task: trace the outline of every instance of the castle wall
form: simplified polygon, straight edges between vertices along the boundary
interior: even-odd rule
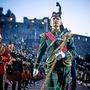
[[[42,22],[41,24],[42,20],[37,20],[33,23],[32,23],[29,21],[28,21],[25,19],[24,23],[5,23],[2,28],[3,43],[4,41],[7,45],[9,42],[9,41],[13,39],[17,41],[14,42],[18,43],[22,41],[23,40],[24,40],[27,46],[28,47],[32,47],[34,42],[35,45],[36,42],[39,43],[39,34],[40,34],[46,31],[46,24],[42,24]],[[90,53],[90,37],[85,36],[81,35],[74,34],[73,38],[77,51],[78,55],[80,55],[84,57],[87,53]],[[14,38],[14,35],[16,35],[16,38]]]

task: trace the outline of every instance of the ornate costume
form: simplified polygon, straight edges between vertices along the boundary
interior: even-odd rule
[[[35,68],[39,68],[40,67],[38,63],[42,63],[43,61],[42,62],[42,57],[45,53],[46,51],[47,53],[47,58],[45,64],[46,62],[47,68],[46,67],[47,75],[50,71],[52,67],[53,63],[56,57],[57,61],[58,62],[56,62],[53,70],[52,71],[52,72],[48,78],[47,76],[48,80],[48,90],[66,90],[66,88],[68,84],[70,76],[71,67],[72,61],[75,55],[76,55],[76,51],[72,38],[67,41],[69,42],[65,42],[67,43],[63,46],[62,51],[60,51],[58,50],[57,52],[53,53],[60,45],[62,41],[63,43],[63,38],[61,37],[65,36],[63,35],[69,31],[66,28],[65,30],[61,22],[59,21],[61,21],[60,18],[59,13],[54,12],[52,15],[51,19],[51,23],[50,23],[52,27],[52,30],[48,32],[46,32],[42,34],[40,34],[40,44],[36,60],[36,63]],[[43,90],[43,86],[42,89],[40,90]],[[48,34],[49,32],[49,36]]]
[[[3,81],[4,69],[4,63],[9,61],[10,59],[9,60],[8,48],[5,46],[7,45],[5,45],[1,42],[2,38],[0,34],[0,89],[3,90]]]
[[[4,63],[9,61],[9,58],[8,49],[4,44],[0,43],[0,74],[4,74],[4,69],[3,66],[4,68]],[[2,67],[2,68],[1,69],[1,67]]]

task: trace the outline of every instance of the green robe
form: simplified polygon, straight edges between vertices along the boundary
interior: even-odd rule
[[[67,51],[65,53],[65,58],[58,61],[57,62],[55,66],[53,71],[52,71],[51,75],[48,80],[48,90],[66,90],[66,87],[68,83],[70,76],[70,72],[71,68],[72,58],[74,58],[76,55],[76,49],[73,42],[72,37],[66,44],[65,46],[67,47]],[[42,60],[42,56],[46,53],[44,52],[48,49],[46,48],[49,47],[51,43],[51,42],[45,35],[45,33],[44,33],[40,35],[40,44],[36,60],[36,63],[42,63],[43,62]],[[49,59],[47,60],[46,61],[47,67],[46,71],[47,71],[48,74],[49,72],[49,71],[51,68],[53,62],[55,58],[55,55],[51,55]],[[55,49],[59,46],[59,45],[60,44],[55,42],[49,49],[47,53],[47,59],[51,53],[52,54]],[[55,34],[56,38],[58,36],[63,32],[66,32],[62,30],[59,30],[61,31],[57,33],[53,32],[51,33]],[[41,65],[37,64],[35,66],[35,68],[39,68],[40,66]]]

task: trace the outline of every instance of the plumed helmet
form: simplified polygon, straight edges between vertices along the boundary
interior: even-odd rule
[[[62,14],[61,10],[61,6],[60,6],[59,2],[56,2],[56,6],[60,7],[59,8],[59,16],[61,19],[61,14]]]
[[[57,12],[53,12],[51,17],[59,17],[59,13]]]
[[[53,12],[51,17],[60,17],[61,19],[61,14],[62,14],[61,10],[61,6],[60,6],[59,2],[56,2],[56,6],[60,7],[59,8],[59,11],[57,12]]]
[[[11,40],[10,39],[9,44],[13,44],[13,41]]]

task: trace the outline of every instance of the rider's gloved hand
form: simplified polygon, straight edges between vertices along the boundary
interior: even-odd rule
[[[57,60],[59,60],[63,58],[65,58],[65,53],[61,51],[61,52],[56,53],[55,55],[57,58]]]
[[[38,69],[34,68],[33,73],[34,78],[37,74],[38,76]]]
[[[58,37],[57,40],[62,41],[65,39]]]

